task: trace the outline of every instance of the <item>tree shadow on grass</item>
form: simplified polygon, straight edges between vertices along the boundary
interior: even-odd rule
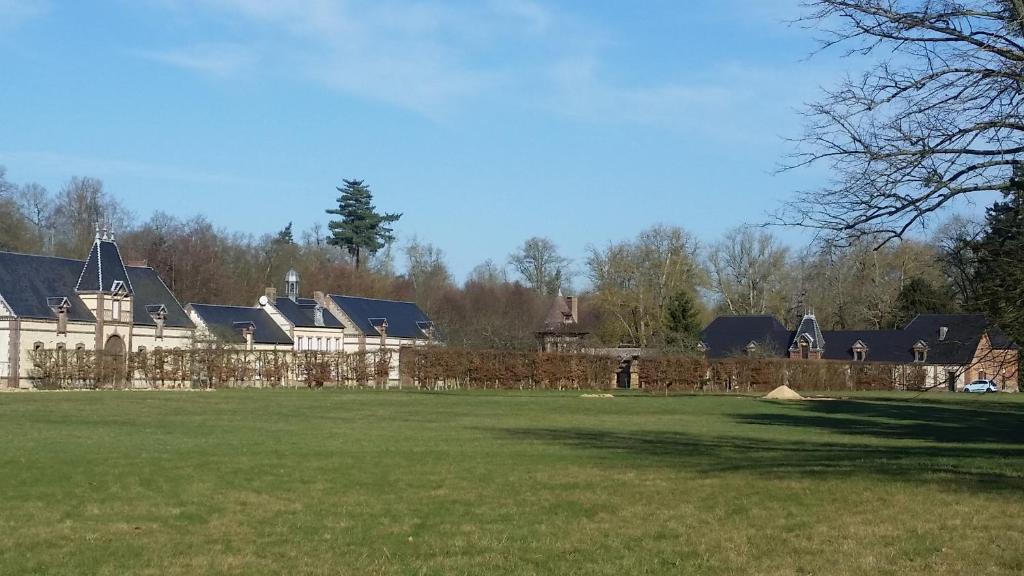
[[[873,478],[886,482],[930,482],[966,490],[1021,494],[1024,489],[1024,446],[1014,446],[1021,438],[1019,415],[1013,410],[922,404],[891,405],[887,402],[835,401],[802,403],[784,406],[769,405],[765,414],[733,416],[741,425],[729,429],[730,435],[705,435],[671,431],[635,430],[631,431],[573,428],[526,428],[504,429],[500,433],[519,439],[542,441],[593,451],[601,459],[619,464],[669,466],[705,474],[745,473],[774,478]],[[788,428],[768,435],[756,434],[765,425]],[[856,435],[856,439],[823,436],[822,431]],[[998,441],[1001,445],[979,444]]]
[[[792,427],[883,439],[916,440],[939,443],[967,444],[980,443],[994,443],[1024,446],[1024,404],[984,404],[967,401],[839,401],[814,401],[797,404],[798,410],[735,416],[736,421],[746,424]]]

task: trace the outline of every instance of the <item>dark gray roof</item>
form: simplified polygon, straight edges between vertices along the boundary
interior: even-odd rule
[[[827,359],[849,361],[853,361],[853,346],[859,341],[863,343],[867,349],[866,354],[866,360],[877,362],[886,362],[909,363],[915,360],[913,347],[917,340],[910,333],[900,330],[847,330],[843,331],[826,331],[822,333],[826,344],[822,358]]]
[[[251,325],[253,329],[253,342],[259,344],[284,344],[291,345],[293,341],[262,308],[190,303],[188,306],[197,314],[210,331],[216,336],[229,342],[244,343],[245,339],[241,332],[241,328],[247,325]]]
[[[352,321],[363,334],[369,336],[380,336],[375,326],[379,326],[382,319],[387,321],[387,335],[401,338],[424,339],[426,335],[425,330],[433,324],[423,311],[414,302],[406,302],[337,295],[329,296]]]
[[[70,306],[68,320],[73,321],[95,322],[95,317],[77,294],[76,287],[85,276],[83,271],[89,267],[87,261],[43,256],[0,252],[0,295],[11,307],[15,315],[22,318],[56,319],[57,315],[52,305],[66,298]],[[185,312],[153,269],[146,267],[125,267],[121,265],[122,274],[114,274],[113,277],[124,278],[126,290],[134,288],[133,301],[134,305],[133,318],[135,323],[143,325],[156,325],[147,310],[147,306],[164,306],[167,311],[165,326],[191,328],[193,324]]]
[[[928,344],[928,363],[966,364],[971,360],[983,335],[988,334],[994,348],[1001,349],[1014,349],[1018,347],[999,328],[991,324],[983,314],[925,314],[917,317],[902,329],[913,335],[914,341],[923,340]],[[940,327],[948,328],[945,338],[940,340]]]
[[[996,349],[1017,349],[1016,345],[997,327],[993,325],[982,314],[930,314],[919,316],[901,330],[863,330],[819,331],[816,322],[812,325],[804,319],[798,332],[789,332],[772,316],[722,316],[715,319],[702,333],[702,340],[708,348],[707,357],[716,358],[742,355],[750,341],[760,345],[759,353],[782,356],[797,335],[806,331],[824,343],[823,359],[853,361],[853,345],[860,340],[867,348],[866,360],[878,362],[911,363],[915,358],[914,346],[922,341],[928,345],[927,364],[964,365],[970,363],[984,334],[988,334]],[[945,337],[940,339],[941,327],[947,328]],[[765,351],[763,342],[774,349]]]
[[[286,297],[278,297],[274,305],[289,322],[298,327],[318,327],[315,321],[315,311],[317,304],[315,300],[311,299],[297,298],[295,302]],[[323,308],[323,327],[340,329],[344,326],[338,319],[325,308]]]
[[[123,284],[128,293],[132,293],[133,287],[116,244],[109,240],[97,238],[91,249],[76,286],[77,290],[81,292],[113,292],[115,283],[119,282]]]
[[[701,332],[701,342],[707,347],[706,354],[709,358],[722,358],[738,356],[746,354],[746,347],[752,342],[757,343],[759,354],[771,356],[785,356],[792,339],[793,332],[785,328],[773,315],[746,315],[742,316],[719,316]]]
[[[193,323],[183,308],[153,268],[131,266],[126,268],[131,283],[134,288],[133,303],[133,320],[135,324],[153,326],[157,325],[151,314],[162,306],[166,311],[164,326],[169,327],[194,328]]]
[[[95,317],[76,293],[75,288],[83,268],[84,261],[52,257],[0,252],[0,295],[9,305],[16,316],[23,318],[56,319],[58,314],[47,304],[49,298],[66,298],[71,306],[67,316],[70,321],[95,322]]]

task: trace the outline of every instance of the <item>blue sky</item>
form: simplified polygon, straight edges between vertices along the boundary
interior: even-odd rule
[[[364,178],[375,192],[379,209],[405,212],[397,232],[439,245],[459,278],[488,257],[501,261],[529,235],[549,236],[580,264],[587,246],[625,239],[656,222],[682,226],[708,242],[739,223],[759,222],[795,189],[814,186],[828,175],[819,170],[773,175],[789,146],[782,138],[800,134],[799,106],[843,74],[844,63],[831,55],[806,59],[814,44],[811,32],[785,24],[800,13],[796,0],[637,1],[445,0],[114,0],[108,1],[0,0],[0,160],[14,182],[36,181],[53,190],[74,174],[98,177],[137,214],[146,218],[156,208],[182,217],[198,213],[229,229],[261,234],[293,222],[299,230],[324,221],[341,178]],[[793,244],[806,240],[804,233],[782,230],[781,235]]]

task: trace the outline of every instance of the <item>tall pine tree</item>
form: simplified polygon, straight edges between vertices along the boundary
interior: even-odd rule
[[[1018,168],[1008,190],[1004,192],[1004,201],[995,203],[987,210],[985,234],[974,245],[977,260],[975,279],[977,290],[975,307],[981,309],[1006,332],[1015,342],[1024,343],[1024,171]]]
[[[372,193],[362,180],[343,180],[344,186],[336,189],[342,194],[337,200],[339,208],[326,210],[328,214],[341,216],[341,220],[332,220],[327,224],[332,235],[328,237],[328,243],[345,249],[355,260],[356,270],[361,268],[364,255],[373,255],[394,239],[393,230],[389,225],[399,220],[403,214],[378,213],[372,202]]]

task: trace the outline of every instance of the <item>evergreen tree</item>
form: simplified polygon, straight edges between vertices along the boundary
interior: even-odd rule
[[[356,270],[361,268],[364,254],[373,255],[395,239],[390,224],[398,221],[402,215],[389,213],[379,214],[372,202],[372,193],[362,180],[343,180],[344,186],[336,189],[342,194],[337,200],[339,208],[327,210],[328,214],[341,216],[341,220],[332,220],[328,224],[331,235],[328,239],[329,244],[343,248],[355,258]]]
[[[949,291],[937,287],[926,279],[919,277],[914,277],[903,286],[897,298],[896,305],[894,312],[895,316],[891,324],[901,328],[920,314],[932,314],[951,313],[955,308]]]
[[[285,228],[278,232],[273,241],[275,244],[284,245],[294,245],[293,223],[289,222]]]
[[[680,291],[670,297],[666,307],[665,329],[664,342],[667,347],[677,349],[692,349],[697,343],[701,329],[699,318],[699,311],[693,297],[686,291]]]
[[[985,312],[991,320],[999,324],[1016,343],[1024,342],[1024,171],[1017,169],[1008,190],[1004,194],[1004,201],[995,203],[987,210],[985,234],[974,244],[977,261],[975,276],[977,291],[975,307]]]

